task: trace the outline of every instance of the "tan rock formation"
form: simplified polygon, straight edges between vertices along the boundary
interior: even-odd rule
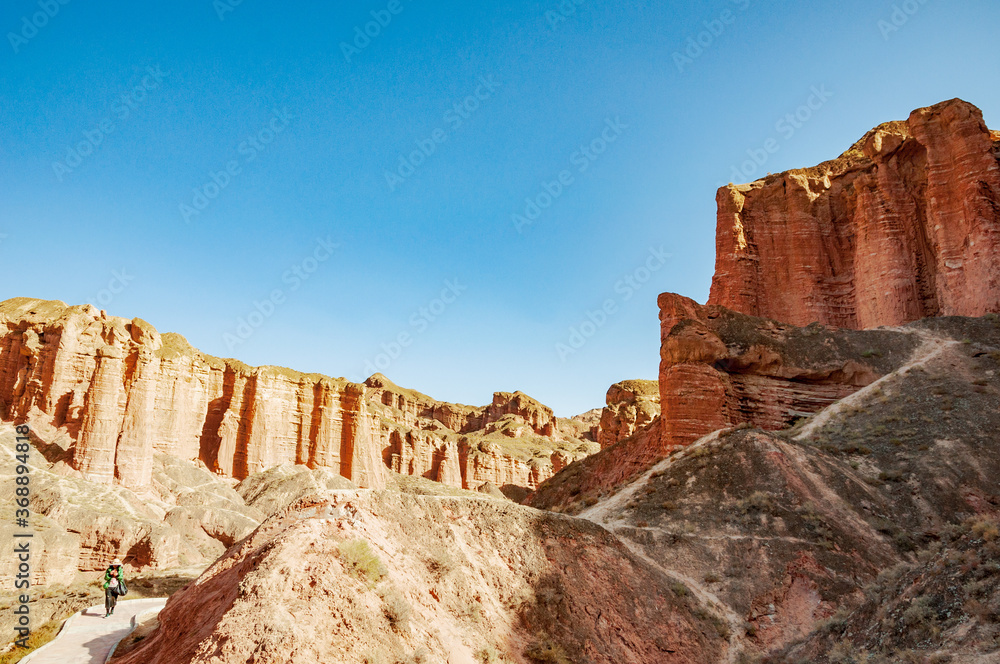
[[[151,484],[140,494],[120,486],[111,486],[61,474],[62,461],[49,461],[62,455],[57,445],[45,443],[32,432],[32,448],[28,454],[32,494],[29,524],[32,534],[32,585],[72,584],[79,572],[92,572],[104,569],[110,560],[118,557],[134,568],[168,569],[182,565],[208,564],[224,551],[227,546],[254,529],[266,514],[246,506],[242,498],[223,480],[192,463],[157,453],[152,460]],[[14,456],[15,435],[12,425],[0,424],[0,454]],[[17,474],[10,463],[0,473],[0,489],[13,496]],[[13,534],[26,529],[14,529],[13,504],[8,501],[9,516],[0,527],[0,538],[13,542]],[[12,587],[17,560],[0,561],[0,580]]]
[[[585,521],[539,512],[503,500],[410,495],[383,491],[320,493],[304,499],[270,519],[191,584],[171,597],[159,618],[159,628],[122,659],[122,664],[229,663],[403,662],[592,662],[596,664],[695,664],[724,661],[728,644],[715,625],[714,612],[667,575],[636,556],[605,530]]]
[[[709,302],[741,312],[800,325],[816,322],[847,328],[862,329],[903,324],[927,316],[950,315],[976,316],[1000,310],[1000,173],[996,136],[987,129],[979,109],[958,99],[914,111],[906,122],[889,122],[873,129],[839,158],[808,169],[793,170],[744,185],[731,185],[719,189],[716,267]]]
[[[632,435],[652,422],[660,413],[658,382],[650,380],[628,380],[612,385],[607,392],[606,401],[607,405],[602,412],[597,437],[602,449],[606,448]]]

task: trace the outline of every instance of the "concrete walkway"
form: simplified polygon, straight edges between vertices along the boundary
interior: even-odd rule
[[[103,603],[78,612],[69,618],[56,638],[52,641],[21,659],[19,664],[104,664],[113,648],[134,629],[133,618],[145,614],[158,613],[166,603],[166,598],[118,601],[114,616],[104,619],[105,610]]]

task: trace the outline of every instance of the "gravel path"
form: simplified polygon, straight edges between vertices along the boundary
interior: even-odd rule
[[[19,664],[105,664],[112,649],[134,629],[133,617],[161,610],[166,602],[166,598],[120,600],[113,616],[104,619],[105,610],[103,603],[78,612],[69,618],[56,638],[49,643],[21,659]]]

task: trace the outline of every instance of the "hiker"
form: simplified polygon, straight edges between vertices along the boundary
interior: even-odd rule
[[[109,566],[105,573],[103,587],[105,590],[105,601],[106,613],[105,618],[113,614],[117,601],[119,595],[124,583],[124,568],[120,560],[116,558]]]

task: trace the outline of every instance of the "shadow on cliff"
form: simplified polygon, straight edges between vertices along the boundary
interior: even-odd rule
[[[41,454],[47,463],[51,465],[62,461],[71,465],[74,451],[74,444],[67,439],[61,436],[54,437],[51,443],[43,438],[32,428],[30,435],[31,443],[34,449]],[[24,422],[17,422],[14,424],[24,424]]]

